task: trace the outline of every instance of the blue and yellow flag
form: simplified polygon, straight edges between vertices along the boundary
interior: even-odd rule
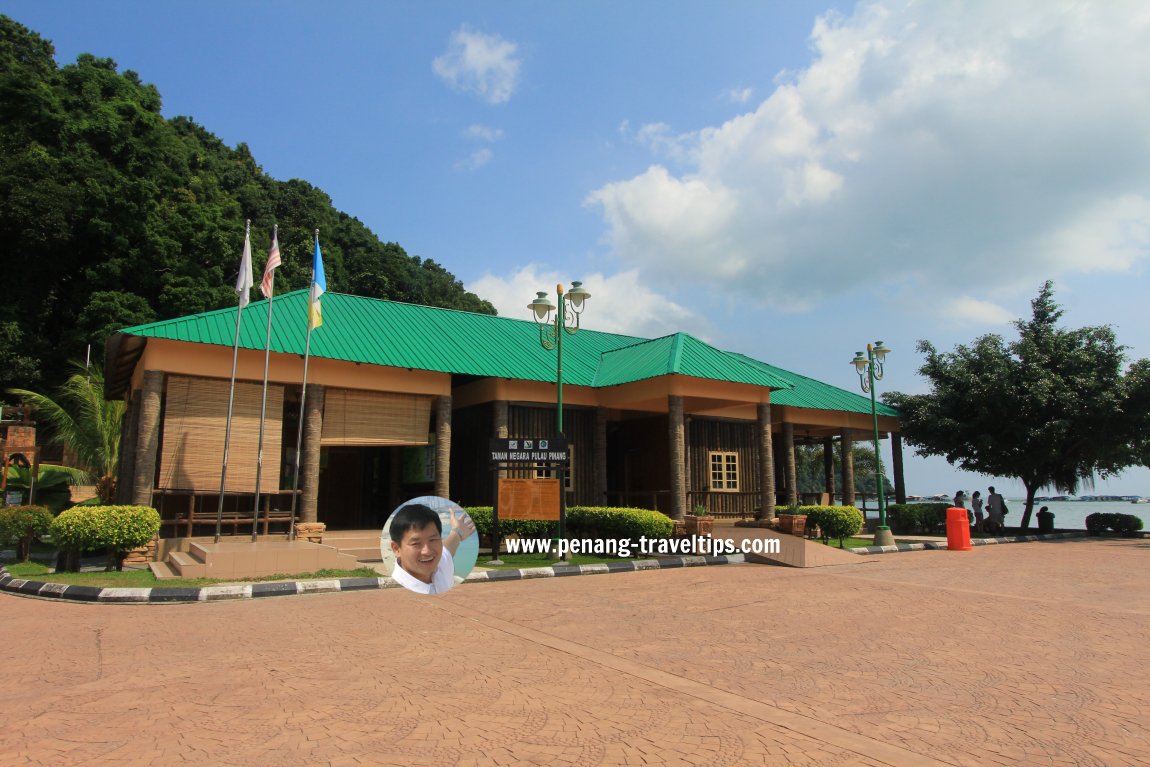
[[[317,229],[316,233],[313,266],[313,279],[310,291],[309,304],[309,328],[314,329],[321,326],[323,320],[322,316],[321,297],[326,290],[326,283]]]

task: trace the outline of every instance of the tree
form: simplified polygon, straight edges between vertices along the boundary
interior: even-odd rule
[[[819,445],[796,445],[796,471],[799,493],[825,492],[825,484],[823,446]],[[855,493],[876,497],[876,471],[873,445],[854,444],[852,451],[853,458]],[[833,454],[834,472],[836,479],[836,488],[841,477],[841,445],[836,444]],[[883,470],[884,493],[888,496],[893,495],[893,485],[887,474],[888,467],[884,462]]]
[[[397,243],[385,243],[357,219],[335,209],[328,194],[302,180],[279,181],[265,174],[245,143],[232,148],[187,117],[163,118],[161,92],[132,71],[119,71],[115,61],[85,53],[66,66],[57,66],[52,43],[0,13],[0,241],[12,256],[7,263],[4,301],[0,303],[0,387],[35,388],[65,380],[69,362],[92,344],[98,351],[110,333],[125,326],[232,306],[245,219],[251,219],[253,244],[269,245],[273,226],[278,225],[283,264],[275,279],[278,294],[310,284],[314,231],[320,228],[330,291],[494,314],[492,305],[469,292],[437,262],[408,255]]]
[[[89,473],[94,479],[98,496],[106,503],[111,502],[115,496],[122,420],[125,412],[125,403],[120,400],[105,400],[103,375],[97,367],[87,371],[82,364],[73,363],[75,370],[53,399],[45,395],[22,389],[10,389],[9,393],[19,396],[25,403],[34,407],[36,420],[45,425],[50,433],[67,444],[76,458],[77,467]]]
[[[1014,323],[1020,337],[1008,343],[999,335],[985,335],[948,353],[939,353],[928,341],[920,341],[917,349],[927,357],[919,372],[931,385],[931,393],[911,395],[891,391],[883,400],[899,410],[904,439],[922,456],[941,456],[964,470],[992,476],[1018,477],[1026,489],[1026,504],[1020,527],[1027,529],[1037,491],[1048,486],[1068,494],[1141,461],[1146,461],[1145,427],[1150,400],[1150,364],[1142,359],[1124,375],[1125,355],[1109,325],[1069,329],[1057,326],[1063,310],[1054,302],[1052,282],[1047,281],[1032,304],[1032,318]]]

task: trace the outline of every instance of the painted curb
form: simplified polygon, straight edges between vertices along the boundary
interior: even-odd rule
[[[845,550],[860,555],[870,555],[929,550],[948,550],[947,542],[927,542],[908,544],[898,544],[894,546],[874,546],[851,548]],[[1088,537],[1088,533],[1084,532],[1072,532],[1043,535],[1031,535],[974,539],[970,541],[972,547],[1012,543],[1016,543]]]
[[[206,602],[377,589],[400,588],[399,583],[388,577],[370,578],[366,577],[289,582],[265,582],[197,587],[108,588],[35,581],[12,577],[4,567],[0,566],[0,590],[27,597],[109,604],[161,604]],[[690,556],[650,560],[622,561],[603,564],[570,566],[566,565],[516,570],[489,570],[470,574],[464,583],[493,582],[655,570],[744,563],[744,556],[739,554],[722,556]]]

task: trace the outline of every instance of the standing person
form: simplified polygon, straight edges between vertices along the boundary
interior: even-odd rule
[[[967,496],[964,490],[959,489],[953,499],[953,508],[960,508],[966,510],[966,502]],[[973,524],[973,519],[969,510],[967,510],[968,524]]]
[[[984,528],[984,513],[983,509],[984,503],[980,491],[974,491],[971,497],[971,501],[974,517],[974,529],[978,532],[982,532]]]
[[[988,489],[989,493],[986,502],[986,509],[988,520],[988,527],[993,531],[1000,531],[1004,529],[1004,518],[1005,504],[1002,495],[997,493],[991,485]]]

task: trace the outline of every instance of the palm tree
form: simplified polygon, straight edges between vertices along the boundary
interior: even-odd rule
[[[76,369],[59,390],[56,399],[23,389],[8,389],[9,393],[19,396],[25,404],[34,407],[38,419],[53,436],[65,442],[74,455],[77,467],[89,473],[94,479],[98,496],[105,502],[112,502],[115,497],[122,420],[125,412],[125,403],[119,400],[107,401],[104,397],[104,379],[100,369],[88,369],[80,363],[72,363]]]

